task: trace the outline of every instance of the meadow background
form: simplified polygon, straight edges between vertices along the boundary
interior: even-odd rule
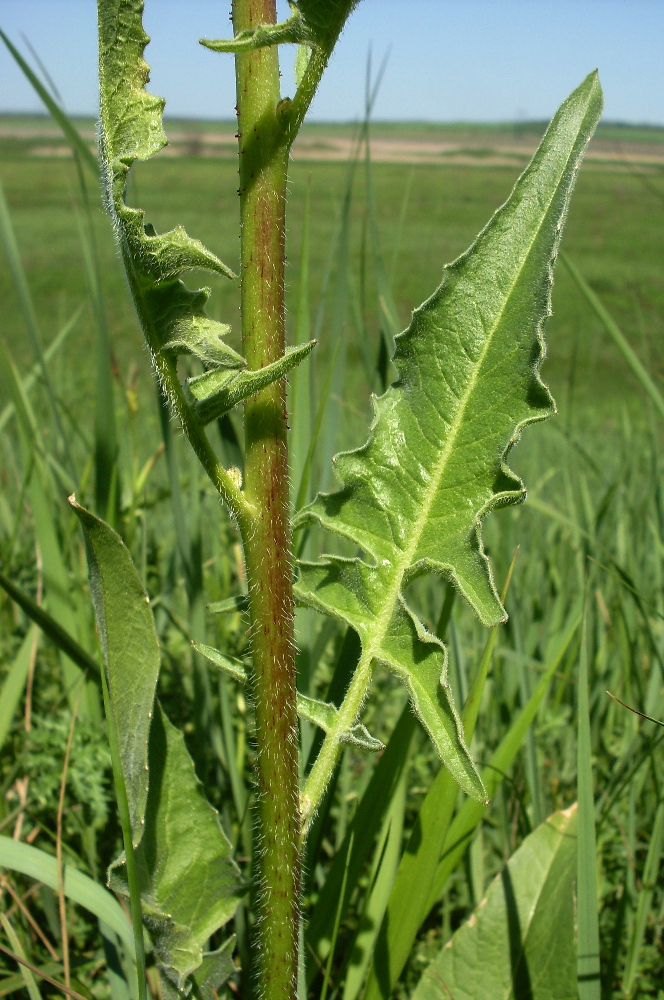
[[[499,586],[519,549],[507,603],[510,621],[499,631],[473,746],[474,757],[484,765],[552,662],[557,665],[542,708],[420,933],[396,994],[408,997],[428,959],[479,903],[490,881],[530,830],[577,798],[578,662],[588,655],[603,997],[664,997],[664,895],[658,874],[664,839],[664,795],[660,728],[610,699],[610,693],[654,719],[664,720],[664,498],[662,494],[664,281],[664,129],[602,125],[580,173],[562,243],[581,280],[558,263],[543,374],[559,410],[546,424],[528,428],[509,462],[529,486],[526,504],[492,514],[483,530]],[[237,600],[243,585],[235,531],[183,447],[169,414],[160,407],[96,180],[49,119],[0,117],[1,234],[5,252],[0,273],[0,568],[91,651],[95,646],[82,541],[64,499],[70,494],[115,524],[130,548],[151,596],[165,662],[159,693],[174,721],[183,723],[199,774],[221,810],[239,855],[251,856],[251,707],[234,683],[213,676],[190,650],[191,637],[242,653],[247,639]],[[442,265],[462,252],[509,192],[544,129],[537,126],[374,125],[370,132],[349,126],[307,126],[295,147],[291,173],[287,284],[290,340],[318,339],[309,369],[291,384],[294,502],[333,484],[330,456],[365,440],[372,391],[380,393],[391,376],[385,346],[439,282]],[[0,600],[0,833],[65,855],[99,882],[119,843],[104,733],[91,698],[77,703],[77,676],[70,662],[4,594]],[[239,252],[233,126],[172,120],[165,125],[173,141],[165,154],[134,169],[128,202],[142,207],[158,231],[180,224],[237,271]],[[54,893],[18,875],[4,875],[2,909],[24,953],[55,976],[61,968],[64,937],[70,936],[77,989],[107,996],[104,953],[85,911],[69,908],[65,936]],[[342,841],[371,770],[349,751],[314,841],[331,860]],[[301,689],[322,697],[339,654],[340,636],[308,612],[299,619]],[[459,599],[449,625],[450,679],[460,704],[488,637]],[[406,844],[436,764],[424,739],[416,740],[407,776],[399,837]],[[385,699],[369,711],[372,734],[388,736],[403,705],[403,694],[383,678]],[[238,329],[238,284],[219,279],[208,311]],[[442,615],[445,588],[429,582],[415,586],[411,596],[432,629]],[[368,870],[339,928],[339,955],[358,930]],[[241,427],[233,415],[219,425],[219,447],[235,462]],[[0,957],[0,997],[25,989],[14,966]],[[325,859],[309,870],[308,901],[314,905],[325,874]],[[332,969],[345,1000],[355,996],[340,960]],[[92,138],[92,121],[74,123],[87,144]],[[111,398],[115,426],[98,416]],[[226,614],[209,614],[208,601],[223,602]],[[70,751],[65,752],[75,704],[77,715]],[[300,545],[304,553],[317,551],[314,535]],[[312,464],[307,459],[312,434],[319,445]],[[58,807],[63,770],[68,771],[64,798]]]

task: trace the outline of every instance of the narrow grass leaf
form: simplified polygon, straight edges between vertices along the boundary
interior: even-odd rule
[[[641,959],[648,919],[652,914],[653,895],[658,884],[658,874],[664,842],[664,802],[660,801],[655,814],[655,818],[650,837],[637,905],[632,938],[629,945],[625,973],[623,979],[623,991],[628,996],[634,996],[639,974],[639,964]]]
[[[567,255],[563,253],[562,261],[609,336],[631,369],[641,386],[652,401],[660,417],[664,417],[664,396],[655,384],[649,374],[615,321],[577,267]]]
[[[126,914],[112,893],[83,873],[66,863],[64,867],[64,892],[66,897],[86,909],[109,927],[117,934],[130,957],[135,960],[134,943],[131,926]],[[0,840],[0,867],[21,873],[48,886],[56,893],[58,889],[58,875],[56,858],[33,846],[2,836]]]
[[[528,703],[517,717],[495,751],[482,773],[483,780],[488,796],[492,797],[507,774],[521,746],[526,733],[532,724],[545,697],[551,682],[565,656],[576,633],[580,622],[580,614],[577,609],[572,609],[569,622],[551,654],[551,659]],[[428,913],[439,897],[451,873],[455,869],[467,847],[473,831],[485,814],[482,804],[470,799],[465,802],[452,822],[445,840],[444,848],[430,889],[426,912]]]
[[[342,893],[346,871],[348,887],[356,885],[382,823],[389,809],[408,759],[417,724],[407,706],[402,713],[385,750],[377,764],[368,786],[357,808],[344,839],[335,856],[306,929],[306,948],[321,960],[325,959],[332,937],[335,914],[340,904],[342,919],[349,902],[349,892]],[[307,968],[307,982],[310,986],[318,971],[318,964],[309,961]]]
[[[53,118],[57,122],[68,141],[73,151],[78,154],[85,165],[97,179],[99,174],[99,166],[96,158],[80,135],[69,117],[52,97],[31,68],[5,34],[0,29],[0,37],[28,80],[35,90]]]
[[[376,948],[376,941],[382,930],[381,926],[391,893],[402,850],[404,816],[406,804],[406,775],[402,775],[384,824],[383,843],[379,840],[375,854],[371,884],[361,916],[357,933],[353,942],[343,992],[343,1000],[355,1000],[359,993]]]
[[[46,365],[41,345],[36,312],[20,254],[8,206],[4,194],[4,190],[0,180],[0,241],[3,245],[9,270],[15,289],[25,324],[27,328],[33,351],[41,373],[50,407],[54,426],[57,430],[60,444],[67,459],[70,473],[76,478],[75,468],[66,436],[63,430],[54,389]]]
[[[27,964],[19,963],[19,969],[30,1000],[42,1000],[41,994],[31,969]],[[18,937],[12,925],[4,913],[0,913],[0,921],[11,946],[14,951],[21,959],[26,960],[26,956]]]
[[[35,628],[30,628],[26,634],[17,652],[0,689],[0,752],[8,733],[15,713],[21,700],[27,681],[33,649],[37,633]]]
[[[600,1000],[600,952],[598,910],[597,866],[597,848],[595,830],[595,813],[592,770],[592,757],[588,694],[588,660],[585,615],[579,665],[578,698],[578,746],[577,761],[579,816],[578,855],[578,988],[580,1000]]]
[[[488,893],[471,918],[444,946],[423,975],[411,1000],[485,1000],[561,1000],[575,996],[574,892],[577,805],[552,816],[526,838],[490,887]]]
[[[99,266],[87,190],[81,177],[88,227],[87,233],[77,216],[79,233],[83,255],[88,293],[95,323],[97,356],[94,430],[95,484],[95,498],[98,513],[114,526],[118,519],[118,498],[120,490],[118,459],[118,446],[115,413],[110,337],[104,305]]]
[[[379,997],[386,981],[390,983],[390,991],[398,979],[411,951],[417,934],[430,909],[429,899],[431,888],[443,850],[454,810],[458,789],[450,771],[440,768],[423,801],[401,859],[385,911],[380,917],[382,924],[380,931],[381,947],[374,951],[363,1000]],[[468,744],[472,741],[485,685],[500,625],[494,627],[490,632],[461,715],[465,739]],[[509,568],[501,599],[505,600],[516,562],[516,553]]]
[[[83,305],[80,305],[75,311],[48,346],[44,352],[44,360],[47,365],[57,354],[78,321],[83,311]],[[23,392],[27,398],[41,372],[40,362],[35,362],[28,373],[21,378]],[[0,434],[15,414],[16,410],[13,402],[8,402],[0,412]]]
[[[96,660],[47,612],[16,584],[0,571],[0,585],[13,600],[19,605],[26,614],[56,645],[63,652],[81,669],[88,672],[93,680],[99,672],[99,666]]]

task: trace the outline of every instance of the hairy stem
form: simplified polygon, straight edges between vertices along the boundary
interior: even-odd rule
[[[248,400],[245,406],[245,499],[258,514],[249,531],[242,532],[249,589],[256,712],[260,825],[262,913],[260,931],[260,975],[262,996],[273,1000],[296,997],[300,870],[298,843],[299,818],[296,695],[293,631],[293,608],[285,389],[283,379]],[[277,48],[264,48],[236,55],[240,169],[243,353],[251,369],[260,369],[281,357],[285,348],[284,323],[284,258],[285,202],[288,153],[284,130],[276,112],[280,96]],[[275,0],[233,0],[234,33],[277,21]]]

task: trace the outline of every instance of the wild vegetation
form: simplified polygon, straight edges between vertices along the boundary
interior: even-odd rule
[[[544,372],[559,414],[532,430],[509,456],[510,466],[528,486],[528,502],[496,511],[482,525],[483,540],[510,619],[487,630],[447,580],[428,575],[406,580],[408,605],[431,637],[447,640],[447,679],[488,804],[460,743],[447,759],[472,796],[467,797],[439,764],[443,734],[401,682],[399,671],[378,670],[358,724],[344,728],[344,748],[312,816],[303,861],[299,996],[661,996],[663,896],[657,878],[664,834],[660,728],[630,712],[607,692],[653,719],[662,719],[661,252],[657,257],[664,178],[661,167],[584,166],[564,234],[567,267],[558,265]],[[147,990],[249,996],[259,974],[258,921],[265,820],[257,823],[257,747],[262,733],[246,674],[252,670],[246,603],[250,596],[241,535],[195,458],[161,390],[155,392],[107,222],[99,213],[96,167],[73,135],[73,160],[32,158],[8,145],[1,166],[0,225],[7,262],[1,360],[2,384],[0,797],[3,960],[0,994],[140,997],[142,934],[136,920],[136,886],[124,884],[116,860],[133,838],[139,867],[135,878],[148,928]],[[370,163],[370,131],[360,128],[349,165],[309,163],[292,168],[286,271],[289,342],[319,344],[289,376],[290,505],[300,511],[319,491],[338,489],[330,458],[366,440],[371,392],[382,394],[413,358],[390,361],[396,337],[415,306],[438,285],[443,262],[456,259],[507,197],[520,167],[415,166]],[[132,167],[125,204],[144,208],[146,220],[163,234],[180,223],[238,272],[237,211],[232,163],[186,156]],[[364,629],[303,607],[297,613],[298,767],[303,780],[319,758],[357,665]],[[345,539],[322,529],[329,515],[319,505],[300,518],[294,554],[314,564],[322,551],[351,559],[370,544],[346,523]],[[246,490],[247,431],[239,407],[217,410],[207,424],[215,457]],[[222,323],[237,316],[238,286],[217,278],[207,311]],[[110,701],[121,741],[134,738],[139,771],[126,772],[126,744],[111,758],[102,701]],[[107,671],[100,671],[85,544],[66,497],[74,493],[85,534]],[[118,643],[133,622],[138,636],[127,677],[113,652],[113,620],[119,620]],[[147,886],[189,919],[186,929],[161,928]],[[176,763],[179,808],[162,809],[163,756]],[[311,565],[300,578],[300,600],[327,604]],[[239,325],[228,337],[227,371],[241,371]],[[150,721],[142,711],[156,685],[163,714]],[[544,414],[547,395],[531,382],[528,404]],[[116,811],[114,783],[129,786],[124,817]],[[201,376],[195,359],[179,361],[179,379]],[[134,895],[134,932],[117,899]],[[167,868],[166,886],[156,884],[155,853]],[[186,868],[195,856],[215,889]],[[474,932],[464,922],[488,893]],[[148,823],[140,846],[135,831],[127,844],[127,827]],[[530,912],[529,922],[515,931],[509,917]],[[151,726],[148,786],[141,779]],[[575,98],[595,99],[590,80]],[[104,887],[110,864],[114,897]]]

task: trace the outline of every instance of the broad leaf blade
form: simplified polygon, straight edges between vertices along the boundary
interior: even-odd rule
[[[505,619],[481,542],[481,521],[492,508],[524,499],[524,485],[507,467],[506,458],[524,426],[551,414],[554,402],[539,376],[544,351],[543,324],[549,315],[553,268],[570,197],[580,160],[601,113],[601,89],[595,72],[561,105],[532,161],[511,194],[466,253],[445,268],[442,283],[432,297],[414,312],[410,327],[396,341],[397,382],[374,404],[375,415],[368,442],[360,449],[337,456],[335,464],[343,488],[336,493],[321,495],[296,517],[296,527],[316,522],[362,548],[365,560],[329,556],[323,563],[302,565],[297,595],[302,602],[344,620],[359,632],[364,664],[381,661],[406,682],[415,708],[444,762],[469,794],[483,798],[481,784],[468,755],[446,684],[446,661],[443,646],[427,632],[405,604],[404,590],[415,577],[430,572],[450,577],[486,626]]]
[[[451,995],[457,1000],[490,1000],[528,997],[532,1000],[559,1000],[576,995],[576,950],[574,936],[574,903],[573,892],[576,858],[576,805],[568,810],[554,814],[527,838],[492,884],[486,896],[469,922],[463,926],[443,948],[424,974],[411,1000],[447,1000]]]
[[[169,721],[158,705],[152,724],[149,755],[150,783],[143,838],[136,854],[144,920],[149,930],[161,970],[169,982],[179,991],[204,961],[203,947],[211,936],[233,916],[242,891],[242,881],[232,856],[232,848],[221,827],[218,814],[207,801],[181,734]],[[123,868],[116,862],[110,873],[111,887],[127,894]]]
[[[231,856],[231,846],[220,825],[218,814],[206,800],[181,735],[170,723],[159,706],[153,714],[154,696],[160,661],[159,646],[149,601],[124,542],[109,526],[73,501],[69,500],[84,529],[95,613],[105,660],[110,704],[130,814],[132,839],[143,920],[149,929],[162,973],[175,989],[182,989],[188,977],[201,966],[205,942],[233,916],[241,889],[240,873]],[[129,896],[123,856],[110,867],[109,878],[113,889]]]
[[[148,741],[153,704],[160,663],[158,640],[149,601],[129,554],[120,536],[104,522],[70,498],[70,503],[84,530],[93,603],[105,663],[110,703],[128,800],[133,844],[139,844],[143,832],[148,788]]]

